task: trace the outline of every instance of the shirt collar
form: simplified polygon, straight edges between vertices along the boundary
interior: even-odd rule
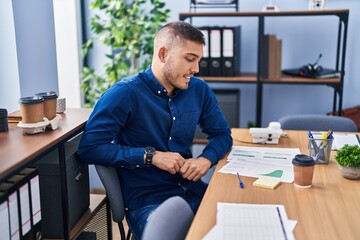
[[[151,66],[149,66],[145,71],[146,78],[153,92],[157,95],[164,96],[168,97],[168,93],[166,89],[161,85],[154,75],[151,69]],[[178,89],[177,89],[173,92],[175,93],[171,96],[173,97],[177,95],[182,91]]]

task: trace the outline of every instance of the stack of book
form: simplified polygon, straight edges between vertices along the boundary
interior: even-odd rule
[[[8,122],[11,123],[18,123],[23,120],[22,119],[21,111],[19,110],[17,110],[13,112],[8,114]]]
[[[260,71],[260,75],[262,79],[268,79],[275,80],[280,79],[281,75],[281,66],[282,44],[282,40],[276,38],[276,35],[272,34],[267,34],[262,37],[261,42],[261,48]]]

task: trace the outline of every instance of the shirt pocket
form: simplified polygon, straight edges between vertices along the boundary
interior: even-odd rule
[[[194,111],[190,112],[186,112],[181,114],[180,117],[180,123],[178,127],[176,128],[178,129],[177,134],[179,137],[192,140],[194,136],[195,130],[200,116],[200,112],[198,111]]]

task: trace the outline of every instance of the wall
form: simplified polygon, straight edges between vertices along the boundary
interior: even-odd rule
[[[18,107],[17,99],[20,97],[20,90],[18,70],[17,57],[14,26],[13,17],[12,5],[11,0],[2,0],[0,3],[0,70],[0,108],[6,108],[10,112],[15,111]]]
[[[66,106],[69,108],[78,108],[82,106],[82,97],[80,87],[81,70],[83,66],[81,57],[80,56],[80,51],[82,43],[81,15],[80,6],[80,1],[74,0],[53,0],[54,10],[55,35],[56,45],[57,67],[58,75],[59,95],[66,98]]]
[[[52,1],[44,0],[33,0],[29,1],[17,0],[13,0],[13,9],[15,30],[17,53],[20,87],[20,92],[22,97],[27,96],[31,96],[36,93],[52,90],[58,92],[57,75],[56,49],[55,42],[54,26],[53,5]]]
[[[48,91],[55,91],[59,94],[67,99],[67,107],[81,107],[80,80],[80,73],[82,66],[82,60],[80,54],[81,40],[80,1],[74,0],[29,0],[25,1],[21,0],[0,0],[0,108],[6,108],[9,113],[18,109],[18,98],[35,94],[33,93]]]

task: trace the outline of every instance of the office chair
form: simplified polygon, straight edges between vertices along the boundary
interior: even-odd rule
[[[334,116],[311,114],[303,114],[301,115],[290,115],[282,117],[277,121],[280,123],[283,130],[299,130],[322,131],[326,131],[331,130],[335,131],[352,132],[357,132],[357,127],[353,120],[344,117],[338,116]]]
[[[150,219],[146,225],[142,236],[142,240],[184,240],[194,217],[193,211],[185,200],[179,196],[175,196],[168,199],[161,204],[154,212]]]
[[[96,170],[105,188],[106,194],[109,202],[112,215],[113,221],[117,223],[120,231],[120,236],[122,240],[131,239],[132,235],[130,229],[126,235],[123,224],[125,214],[125,210],[123,198],[119,180],[117,172],[115,168],[101,165],[95,165]]]

